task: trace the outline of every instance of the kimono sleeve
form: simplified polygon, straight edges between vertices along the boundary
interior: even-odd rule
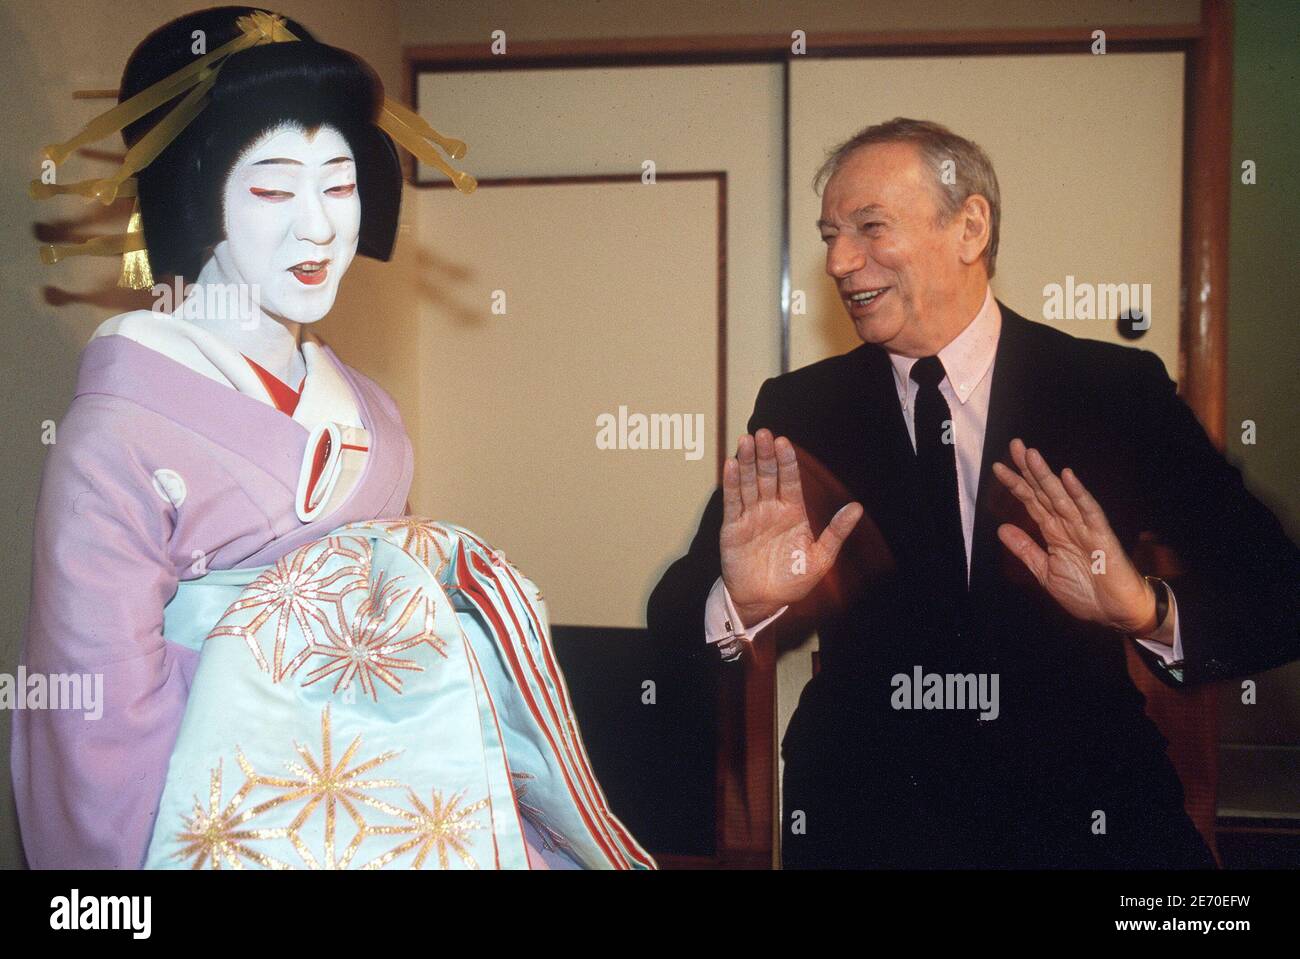
[[[106,396],[83,396],[74,401],[45,462],[36,514],[31,596],[22,660],[28,674],[80,676],[83,690],[101,690],[93,709],[26,709],[14,712],[12,766],[17,810],[29,865],[35,868],[139,868],[144,859],[197,655],[163,639],[163,608],[176,592],[178,579],[167,545],[176,519],[173,507],[156,491],[144,451],[159,428],[148,413]]]

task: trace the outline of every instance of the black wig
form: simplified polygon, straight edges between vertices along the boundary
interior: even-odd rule
[[[144,236],[153,273],[194,279],[215,244],[224,237],[222,199],[225,183],[239,156],[263,134],[286,122],[311,131],[326,123],[338,129],[354,153],[361,212],[358,254],[388,261],[395,241],[402,188],[402,170],[392,140],[374,123],[384,99],[383,84],[366,63],[348,52],[316,41],[304,26],[285,17],[285,26],[299,40],[261,44],[225,58],[211,92],[210,104],[148,165],[136,173]],[[126,66],[119,91],[119,103],[241,35],[235,20],[260,8],[229,6],[204,10],[178,18],[155,31],[137,46]],[[129,149],[179,102],[179,97],[125,127],[122,135]],[[201,31],[206,45],[195,54],[195,31]]]

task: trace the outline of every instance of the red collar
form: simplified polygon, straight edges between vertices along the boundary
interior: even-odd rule
[[[302,390],[305,383],[305,376],[296,391],[285,383],[266,370],[253,360],[241,353],[252,368],[268,391],[277,409],[289,416],[293,415],[300,399]]]

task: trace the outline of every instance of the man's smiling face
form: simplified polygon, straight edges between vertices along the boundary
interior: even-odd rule
[[[927,319],[955,298],[961,283],[963,265],[959,250],[964,218],[955,215],[948,223],[941,222],[935,173],[926,166],[918,149],[907,143],[883,143],[862,147],[847,156],[826,184],[818,226],[826,246],[826,272],[836,281],[839,293],[861,339],[907,355],[927,355]]]

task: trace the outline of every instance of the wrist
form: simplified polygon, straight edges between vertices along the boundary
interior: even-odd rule
[[[747,629],[767,619],[781,607],[773,605],[758,603],[733,603],[733,609],[740,622],[733,625],[739,630]]]
[[[1167,611],[1167,600],[1164,594],[1165,587],[1162,581],[1151,577],[1143,577],[1144,591],[1141,608],[1119,625],[1120,630],[1130,635],[1141,637],[1150,635],[1158,629]]]

